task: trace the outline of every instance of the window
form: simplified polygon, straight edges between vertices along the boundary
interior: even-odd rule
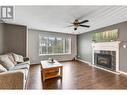
[[[51,55],[54,54],[52,55],[57,54],[67,54],[71,53],[71,38],[67,37],[68,38],[62,37],[45,37],[41,35],[39,37],[39,42],[40,40],[39,45],[39,54],[42,55]]]

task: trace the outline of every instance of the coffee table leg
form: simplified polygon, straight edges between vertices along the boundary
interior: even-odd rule
[[[63,75],[63,67],[60,67],[60,77],[64,76]]]
[[[42,74],[43,72],[43,81],[45,81],[45,70],[43,70]]]

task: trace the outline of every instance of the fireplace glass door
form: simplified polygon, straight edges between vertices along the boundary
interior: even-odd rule
[[[110,68],[111,68],[111,61],[112,63],[111,59],[111,55],[107,54],[97,54],[97,64],[100,65]]]
[[[114,51],[107,51],[101,50],[97,50],[95,51],[94,52],[94,64],[100,67],[110,70],[115,71],[116,69],[116,52]]]

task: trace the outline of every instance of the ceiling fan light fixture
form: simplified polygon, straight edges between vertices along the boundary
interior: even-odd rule
[[[72,23],[70,24],[74,24],[67,27],[75,26],[74,27],[74,31],[76,31],[79,26],[84,27],[90,28],[89,27],[91,26],[85,25],[82,24],[90,21],[88,20],[84,20],[80,22],[79,21],[78,19],[74,19],[76,20]]]
[[[74,28],[74,30],[77,30],[77,28]]]

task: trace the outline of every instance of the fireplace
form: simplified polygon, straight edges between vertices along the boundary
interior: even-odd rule
[[[95,65],[100,67],[114,71],[115,71],[115,70],[116,66],[115,68],[116,64],[115,66],[116,62],[115,59],[116,61],[116,52],[114,51],[107,51],[97,50],[99,51],[95,51],[94,56],[94,61]]]
[[[109,68],[113,67],[112,66],[111,62],[111,58],[112,60],[111,55],[105,54],[97,54],[97,60],[96,58],[97,62],[96,64],[99,65]]]
[[[92,43],[92,65],[99,68],[110,71],[115,71],[115,72],[119,71],[119,43],[121,42],[117,41],[115,42],[104,42],[96,43]]]

